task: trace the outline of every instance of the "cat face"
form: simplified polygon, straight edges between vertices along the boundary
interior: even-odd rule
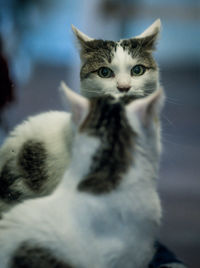
[[[81,79],[81,88],[83,96],[92,97],[102,95],[113,95],[117,96],[128,95],[133,95],[136,97],[142,97],[151,93],[158,88],[159,82],[159,74],[157,65],[152,55],[160,28],[160,20],[158,20],[140,35],[133,38],[117,41],[119,42],[92,39],[82,33],[73,26],[73,30],[81,46],[80,54],[82,63],[80,75]]]

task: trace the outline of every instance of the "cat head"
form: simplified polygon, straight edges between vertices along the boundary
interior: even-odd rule
[[[72,159],[76,159],[74,168],[78,173],[82,175],[81,181],[79,185],[79,190],[88,191],[96,193],[103,193],[108,192],[119,185],[124,175],[126,175],[131,167],[135,168],[135,175],[142,172],[149,165],[153,171],[158,162],[160,151],[159,126],[158,119],[163,101],[163,90],[158,90],[146,97],[133,101],[126,105],[122,99],[110,96],[106,96],[89,100],[68,89],[63,82],[62,87],[70,104],[72,113],[72,120],[76,127],[73,150],[73,155]],[[139,161],[137,159],[144,159]]]
[[[159,73],[157,65],[152,55],[160,31],[161,25],[159,18],[148,28],[141,34],[132,38],[121,40],[117,42],[111,41],[94,39],[89,37],[73,26],[72,27],[73,31],[76,36],[80,46],[81,68],[80,74],[81,82],[81,91],[84,96],[91,97],[102,95],[116,95],[120,96],[125,95],[133,95],[137,97],[143,97],[153,92],[159,85]]]

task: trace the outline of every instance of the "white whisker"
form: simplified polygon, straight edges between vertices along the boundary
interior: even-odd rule
[[[169,125],[174,126],[174,123],[167,117],[163,114],[162,113],[162,118],[164,118],[165,119],[168,124],[169,122]]]
[[[166,99],[166,103],[167,102],[171,104],[178,105],[182,105],[182,103],[177,100],[173,98],[167,97]]]

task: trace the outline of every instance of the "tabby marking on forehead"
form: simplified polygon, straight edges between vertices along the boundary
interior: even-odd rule
[[[149,68],[155,69],[158,68],[149,48],[150,45],[147,38],[142,38],[140,39],[134,38],[132,39],[123,40],[116,42],[112,41],[96,40],[88,41],[85,45],[81,52],[81,56],[83,60],[83,64],[80,72],[81,80],[87,78],[89,74],[96,71],[101,67],[110,66],[114,58],[118,57],[117,64],[124,61],[124,65],[129,63],[124,60],[132,61],[130,60],[136,58],[139,60]],[[130,58],[126,57],[129,54]],[[121,58],[123,55],[123,59]]]
[[[113,56],[113,52],[117,50],[116,49],[117,43],[113,41],[95,40],[87,42],[86,43],[84,47],[84,48],[81,52],[81,57],[84,58],[84,63],[81,69],[80,75],[82,79],[86,78],[89,74],[90,73],[97,70],[101,67],[106,65],[107,63],[111,63]]]
[[[134,138],[136,135],[130,126],[125,114],[125,110],[122,102],[111,97],[109,98],[101,98],[92,100],[89,114],[85,121],[82,125],[80,131],[85,132],[100,139],[100,145],[93,157],[92,165],[88,174],[79,185],[78,190],[90,192],[97,194],[106,193],[111,191],[118,186],[122,179],[122,175],[127,171],[133,160],[132,153],[132,148],[134,144]]]
[[[123,51],[128,53],[132,58],[136,58],[149,68],[156,69],[157,67],[155,60],[154,60],[152,55],[148,49],[148,46],[144,45],[147,43],[146,39],[140,39],[132,38],[134,39],[121,40],[119,43],[121,48],[122,46],[123,50]]]

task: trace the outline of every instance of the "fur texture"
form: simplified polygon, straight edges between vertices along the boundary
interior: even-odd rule
[[[116,102],[114,98],[110,97],[105,98],[93,99],[91,102],[91,111],[85,121],[81,128],[82,133],[86,131],[87,133],[93,136],[98,136],[100,139],[100,144],[99,148],[93,157],[95,159],[94,164],[91,168],[91,170],[79,185],[79,190],[84,191],[90,191],[96,193],[104,193],[109,192],[116,188],[120,182],[123,175],[128,169],[133,162],[131,150],[134,141],[133,138],[135,134],[131,128],[125,116],[125,111],[123,107],[123,102]]]
[[[90,97],[101,95],[117,95],[121,96],[125,94],[117,88],[129,88],[127,95],[134,95],[140,97],[150,94],[154,90],[159,87],[159,73],[157,65],[152,56],[152,50],[145,46],[145,39],[138,39],[134,39],[124,40],[117,42],[97,40],[86,42],[85,47],[83,47],[81,52],[83,64],[81,68],[81,90],[83,95]],[[113,71],[113,76],[108,78],[103,78],[98,75],[98,70],[103,67],[107,67]],[[131,75],[131,69],[138,65],[145,66],[146,70],[144,74],[139,76]],[[151,38],[155,40],[155,36]]]
[[[156,181],[160,152],[160,139],[158,133],[158,125],[154,118],[158,117],[162,101],[162,92],[160,91],[141,100],[133,101],[125,107],[121,101],[116,99],[100,100],[100,105],[93,104],[93,100],[90,105],[82,106],[81,101],[72,103],[73,114],[80,110],[89,110],[87,118],[77,117],[72,116],[74,127],[74,136],[71,162],[60,185],[50,196],[27,201],[17,206],[7,213],[0,222],[0,268],[22,268],[24,263],[29,263],[28,268],[38,268],[43,261],[45,267],[49,267],[49,260],[58,265],[54,267],[66,268],[70,267],[79,268],[122,268],[146,268],[154,253],[154,242],[158,227],[160,223],[161,211],[159,198],[156,189]],[[93,172],[94,167],[103,161],[105,155],[101,153],[98,160],[96,156],[102,145],[102,128],[108,138],[114,139],[111,146],[120,148],[122,140],[126,149],[132,156],[128,165],[120,174],[120,181],[108,191],[102,192],[91,191],[87,189],[79,189],[80,183],[85,180],[85,176]],[[105,107],[103,103],[107,106],[107,111],[118,110],[118,120],[116,120],[116,113],[109,112],[108,116],[111,124],[105,125],[105,121],[100,119]],[[114,165],[118,163],[118,152],[114,150],[112,156]],[[109,137],[117,126],[120,138]],[[93,124],[88,118],[95,118]],[[107,179],[112,181],[112,173]],[[67,95],[71,94],[68,89]],[[101,178],[97,175],[96,180]],[[94,112],[95,117],[91,116]],[[112,166],[113,162],[108,163]]]
[[[2,211],[6,210],[25,199],[48,194],[53,191],[63,174],[69,163],[70,158],[69,157],[71,149],[72,130],[69,126],[70,122],[70,114],[63,112],[49,112],[33,117],[31,117],[20,125],[12,132],[3,145],[0,151],[0,171],[0,195],[1,199],[0,206],[0,210]]]
[[[71,151],[70,150],[73,134],[69,124],[69,114],[62,112],[48,112],[34,117],[30,117],[26,122],[17,127],[9,136],[0,150],[0,211],[6,210],[25,199],[41,196],[51,193],[55,188],[61,179],[65,170],[69,163]],[[87,36],[74,27],[73,29],[81,47],[80,53],[82,61],[81,68],[81,86],[82,94],[86,96],[91,97],[106,95],[111,95],[123,98],[125,103],[149,94],[158,88],[159,83],[158,76],[158,68],[152,56],[152,51],[155,47],[156,40],[160,29],[160,22],[158,19],[154,24],[147,29],[141,36],[117,42],[111,41],[95,40]],[[97,73],[98,69],[102,67],[109,67],[114,72],[114,77],[110,78],[102,78]],[[146,70],[143,75],[137,76],[131,75],[131,69],[136,65],[144,65]],[[129,88],[128,92],[122,92],[118,90],[125,89]]]

